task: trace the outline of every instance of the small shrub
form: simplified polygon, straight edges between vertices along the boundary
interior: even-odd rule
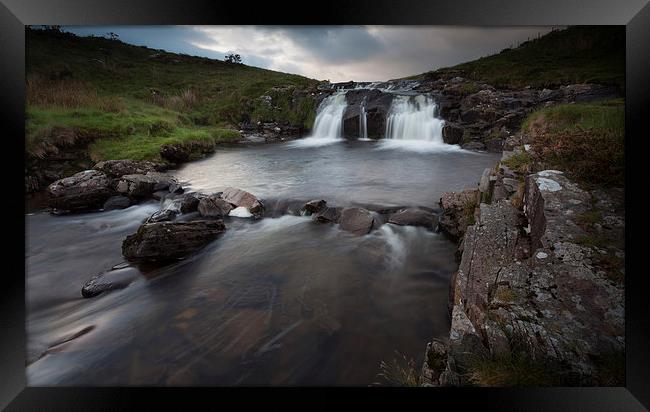
[[[534,359],[524,352],[520,352],[507,356],[501,356],[489,355],[475,358],[470,363],[468,373],[469,381],[475,385],[487,387],[538,387],[561,386],[573,384],[575,379],[569,371],[561,365],[551,360]]]

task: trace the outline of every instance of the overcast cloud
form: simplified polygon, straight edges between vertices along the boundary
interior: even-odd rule
[[[285,72],[294,73],[321,80],[340,81],[380,81],[403,77],[457,64],[491,54],[550,31],[552,27],[480,27],[426,26],[227,26],[67,26],[63,29],[80,35],[104,35],[108,32],[117,33],[124,42],[193,55],[222,59],[226,52],[232,51],[241,54],[244,64]]]

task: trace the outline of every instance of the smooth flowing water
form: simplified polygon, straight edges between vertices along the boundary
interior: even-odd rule
[[[358,238],[334,226],[314,224],[308,217],[286,216],[256,220],[227,218],[228,232],[188,259],[144,274],[128,287],[83,300],[79,289],[90,277],[122,262],[121,240],[135,231],[144,219],[160,207],[157,201],[116,211],[67,216],[38,213],[26,216],[27,251],[28,377],[29,385],[367,385],[379,381],[379,362],[394,360],[399,352],[421,364],[426,343],[433,337],[443,338],[448,332],[447,296],[450,276],[457,266],[453,257],[455,246],[442,235],[420,228],[386,225]],[[264,199],[325,199],[331,204],[415,205],[435,207],[442,191],[474,187],[483,168],[493,165],[498,156],[463,152],[420,153],[380,149],[380,142],[342,142],[330,146],[298,148],[288,143],[259,146],[221,149],[209,158],[186,165],[175,174],[196,190],[215,191],[229,185],[246,189]]]

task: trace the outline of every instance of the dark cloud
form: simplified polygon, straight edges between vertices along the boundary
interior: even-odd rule
[[[63,29],[82,35],[104,35],[108,32],[116,32],[124,42],[177,52],[222,59],[226,52],[235,51],[241,55],[245,63],[254,66],[299,74],[314,78],[336,81],[356,80],[361,81],[376,81],[407,76],[460,63],[498,52],[549,31],[551,27],[469,27],[437,26],[186,26],[100,26],[88,27],[70,26]]]

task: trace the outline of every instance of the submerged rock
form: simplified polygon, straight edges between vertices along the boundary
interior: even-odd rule
[[[48,188],[48,192],[51,197],[49,203],[52,208],[69,211],[84,211],[100,209],[108,199],[116,194],[112,187],[110,178],[100,171],[94,170],[86,170],[69,177],[55,181]]]
[[[227,216],[233,208],[231,204],[223,199],[219,196],[215,195],[204,197],[199,200],[198,207],[199,214],[204,217],[222,217]]]
[[[227,187],[221,195],[222,199],[229,203],[233,204],[236,207],[245,207],[257,218],[261,217],[264,212],[264,207],[261,201],[256,197],[250,193],[243,190],[231,187]]]
[[[306,216],[309,216],[315,213],[318,213],[326,207],[326,201],[321,199],[322,200],[312,200],[304,204],[301,210],[302,211],[303,211]]]
[[[433,229],[437,226],[437,217],[432,213],[423,209],[413,208],[407,208],[390,215],[388,222],[393,224],[409,226],[420,226]]]
[[[140,273],[136,268],[132,267],[119,268],[121,269],[111,270],[94,276],[85,283],[81,289],[81,293],[84,298],[88,298],[96,296],[107,291],[126,288],[128,286],[139,277]]]
[[[313,220],[318,223],[338,223],[341,216],[340,209],[333,207],[326,207],[318,213],[313,216]]]
[[[346,208],[342,210],[339,222],[341,229],[356,235],[365,235],[372,229],[374,220],[373,215],[370,211],[362,208],[353,207],[351,208]]]
[[[125,258],[132,261],[164,261],[182,258],[202,248],[227,229],[222,220],[198,220],[200,221],[181,222],[177,221],[173,222],[146,223],[140,226],[136,233],[127,236],[122,245],[122,252]]]

